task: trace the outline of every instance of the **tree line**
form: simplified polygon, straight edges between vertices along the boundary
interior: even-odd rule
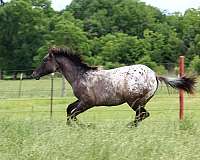
[[[146,4],[138,0],[72,0],[71,4],[61,11],[57,11],[53,10],[50,0],[12,0],[6,3],[1,3],[0,8],[0,70],[16,70],[15,74],[17,74],[17,70],[25,70],[36,66],[47,52],[49,47],[54,45],[58,46],[71,48],[83,57],[88,64],[102,66],[106,68],[112,68],[125,65],[129,65],[139,63],[145,64],[157,71],[161,73],[176,67],[179,55],[186,55],[186,67],[200,74],[200,9],[189,9],[183,14],[178,12],[169,14],[161,11],[157,8]]]

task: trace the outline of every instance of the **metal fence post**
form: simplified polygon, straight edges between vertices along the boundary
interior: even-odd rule
[[[23,76],[23,72],[22,74],[21,72],[20,77],[19,90],[18,95],[19,99],[21,96],[22,84]]]
[[[54,83],[53,85],[54,81],[54,73],[52,73],[51,76],[51,90],[50,103],[50,118],[52,119],[53,105],[53,95]]]
[[[66,77],[62,76],[62,82],[61,86],[62,84],[61,89],[61,97],[64,97],[65,93],[65,78]]]

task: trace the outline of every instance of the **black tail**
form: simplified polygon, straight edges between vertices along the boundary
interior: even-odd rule
[[[158,80],[162,82],[162,80],[165,84],[177,89],[182,89],[188,93],[192,94],[194,93],[194,89],[196,81],[196,77],[188,77],[184,76],[176,79],[171,80],[165,77],[159,76],[157,76],[157,80]]]

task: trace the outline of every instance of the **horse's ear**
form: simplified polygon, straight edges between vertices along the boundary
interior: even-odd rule
[[[54,57],[54,53],[55,55],[58,51],[59,50],[55,47],[51,47],[53,48],[49,48],[48,54],[49,52],[49,57],[52,57],[50,58]]]
[[[53,53],[51,49],[52,48],[49,48],[48,53],[49,57],[52,58],[53,57]]]
[[[51,58],[55,57],[54,56],[52,52],[49,52],[49,57]]]

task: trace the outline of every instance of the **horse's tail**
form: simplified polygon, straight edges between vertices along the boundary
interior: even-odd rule
[[[182,89],[188,93],[191,94],[195,93],[194,92],[195,83],[197,82],[196,79],[196,77],[188,77],[184,76],[179,78],[173,79],[169,79],[165,77],[159,76],[157,76],[157,80],[161,81],[162,83],[162,81],[167,85],[172,87],[176,89]]]

